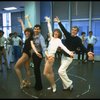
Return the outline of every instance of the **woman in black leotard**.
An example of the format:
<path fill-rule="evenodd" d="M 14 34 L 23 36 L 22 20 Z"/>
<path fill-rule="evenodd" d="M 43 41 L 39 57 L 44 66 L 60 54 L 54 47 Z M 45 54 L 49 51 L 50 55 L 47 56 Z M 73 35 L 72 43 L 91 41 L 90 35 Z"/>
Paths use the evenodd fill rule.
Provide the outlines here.
<path fill-rule="evenodd" d="M 31 49 L 33 49 L 38 56 L 40 56 L 42 55 L 38 53 L 33 43 L 33 30 L 30 28 L 26 28 L 24 32 L 26 37 L 25 43 L 24 46 L 22 55 L 18 61 L 16 63 L 14 68 L 18 77 L 18 78 L 20 82 L 20 87 L 21 89 L 26 86 L 26 82 L 27 84 L 28 85 L 32 84 L 30 82 L 30 67 L 29 69 L 30 63 L 31 53 Z M 22 75 L 20 68 L 21 68 L 23 64 L 25 65 L 26 73 L 26 81 L 23 80 Z"/>

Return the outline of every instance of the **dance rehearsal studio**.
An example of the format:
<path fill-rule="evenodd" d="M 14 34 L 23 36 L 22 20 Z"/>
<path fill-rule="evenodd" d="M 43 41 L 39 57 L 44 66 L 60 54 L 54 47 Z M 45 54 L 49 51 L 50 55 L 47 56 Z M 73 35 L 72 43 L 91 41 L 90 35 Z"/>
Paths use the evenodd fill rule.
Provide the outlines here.
<path fill-rule="evenodd" d="M 51 1 L 25 1 L 0 1 L 0 99 L 100 99 L 100 40 L 100 1 Z"/>

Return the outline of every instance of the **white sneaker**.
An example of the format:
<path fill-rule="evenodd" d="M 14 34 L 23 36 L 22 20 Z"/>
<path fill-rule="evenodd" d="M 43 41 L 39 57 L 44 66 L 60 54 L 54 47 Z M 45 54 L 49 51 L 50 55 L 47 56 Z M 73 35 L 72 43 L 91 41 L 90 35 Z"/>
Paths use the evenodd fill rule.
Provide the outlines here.
<path fill-rule="evenodd" d="M 55 92 L 56 92 L 56 84 L 52 86 L 52 91 Z"/>

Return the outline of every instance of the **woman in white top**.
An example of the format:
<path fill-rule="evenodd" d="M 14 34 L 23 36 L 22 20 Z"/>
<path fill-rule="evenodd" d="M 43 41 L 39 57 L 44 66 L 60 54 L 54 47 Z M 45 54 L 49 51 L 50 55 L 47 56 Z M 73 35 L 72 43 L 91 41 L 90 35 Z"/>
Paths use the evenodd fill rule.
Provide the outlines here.
<path fill-rule="evenodd" d="M 52 30 L 50 22 L 50 19 L 46 16 L 45 18 L 47 23 L 48 29 L 50 35 L 50 39 L 48 47 L 46 52 L 45 53 L 46 57 L 45 61 L 44 74 L 50 82 L 50 86 L 51 84 L 50 88 L 47 89 L 52 89 L 53 92 L 56 92 L 56 85 L 54 79 L 54 75 L 53 68 L 52 68 L 55 58 L 55 54 L 57 50 L 58 47 L 60 47 L 67 53 L 72 57 L 74 56 L 73 52 L 70 51 L 62 44 L 61 39 L 62 34 L 60 30 L 59 29 L 55 29 L 53 33 Z"/>

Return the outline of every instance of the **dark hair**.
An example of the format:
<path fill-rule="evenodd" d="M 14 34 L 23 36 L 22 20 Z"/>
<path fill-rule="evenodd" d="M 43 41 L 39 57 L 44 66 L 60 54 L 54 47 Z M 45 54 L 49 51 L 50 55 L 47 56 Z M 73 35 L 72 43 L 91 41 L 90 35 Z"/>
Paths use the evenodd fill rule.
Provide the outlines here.
<path fill-rule="evenodd" d="M 14 33 L 9 33 L 9 36 L 12 36 L 13 34 Z"/>
<path fill-rule="evenodd" d="M 27 28 L 23 31 L 25 32 L 23 33 L 30 32 L 30 36 L 33 36 L 33 32 L 34 33 L 32 28 Z"/>
<path fill-rule="evenodd" d="M 0 30 L 0 33 L 4 34 L 4 31 Z"/>
<path fill-rule="evenodd" d="M 89 31 L 89 33 L 94 33 L 91 31 Z"/>
<path fill-rule="evenodd" d="M 77 30 L 77 32 L 79 32 L 79 28 L 77 26 L 73 26 L 72 28 L 76 28 Z"/>
<path fill-rule="evenodd" d="M 16 32 L 14 32 L 14 34 L 19 34 Z"/>
<path fill-rule="evenodd" d="M 41 30 L 41 26 L 38 24 L 37 24 L 33 27 L 39 27 L 40 31 Z"/>
<path fill-rule="evenodd" d="M 85 32 L 82 32 L 81 35 L 86 34 Z"/>
<path fill-rule="evenodd" d="M 54 37 L 54 33 L 56 30 L 59 34 L 58 38 L 60 38 L 61 40 L 62 36 L 62 31 L 61 33 L 60 29 L 54 29 L 52 37 L 53 35 Z"/>

